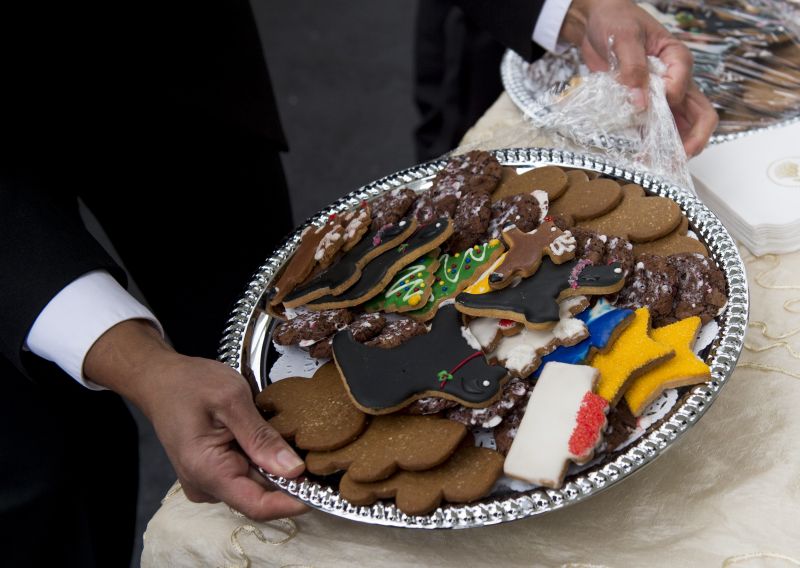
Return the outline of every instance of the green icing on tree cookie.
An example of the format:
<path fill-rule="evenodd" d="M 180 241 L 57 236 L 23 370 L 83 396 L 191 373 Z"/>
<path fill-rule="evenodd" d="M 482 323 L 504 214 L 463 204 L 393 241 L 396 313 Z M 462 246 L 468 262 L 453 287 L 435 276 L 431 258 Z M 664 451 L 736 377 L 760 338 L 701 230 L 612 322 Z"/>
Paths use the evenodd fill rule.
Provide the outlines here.
<path fill-rule="evenodd" d="M 489 263 L 493 261 L 504 248 L 499 239 L 493 239 L 487 243 L 475 246 L 462 252 L 453 255 L 445 254 L 440 257 L 439 267 L 435 273 L 435 278 L 431 287 L 432 291 L 424 307 L 410 312 L 406 315 L 419 319 L 428 319 L 437 310 L 438 306 L 443 300 L 454 297 L 483 272 Z"/>
<path fill-rule="evenodd" d="M 425 304 L 430 294 L 431 284 L 434 279 L 434 271 L 438 265 L 438 250 L 436 254 L 429 254 L 415 261 L 401 270 L 389 286 L 381 293 L 365 304 L 364 309 L 371 312 L 381 310 L 388 312 L 400 312 L 414 309 Z"/>

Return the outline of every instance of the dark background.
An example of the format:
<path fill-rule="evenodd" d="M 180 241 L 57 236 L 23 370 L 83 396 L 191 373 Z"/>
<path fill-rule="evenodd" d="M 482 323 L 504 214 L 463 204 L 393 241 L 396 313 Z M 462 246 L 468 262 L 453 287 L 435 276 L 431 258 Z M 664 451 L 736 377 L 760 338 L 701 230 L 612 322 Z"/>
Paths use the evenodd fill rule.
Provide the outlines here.
<path fill-rule="evenodd" d="M 413 130 L 417 120 L 412 97 L 413 52 L 412 45 L 416 2 L 405 0 L 390 2 L 372 2 L 365 0 L 343 0 L 329 3 L 316 0 L 294 0 L 288 2 L 253 0 L 278 104 L 290 148 L 283 161 L 294 208 L 294 222 L 298 223 L 342 195 L 366 183 L 414 163 Z M 132 566 L 138 566 L 142 544 L 141 536 L 163 497 L 175 479 L 175 475 L 149 424 L 136 412 L 140 430 L 141 475 L 136 547 Z M 253 214 L 252 222 L 269 223 L 269 212 L 249 211 L 245 202 L 240 211 Z"/>

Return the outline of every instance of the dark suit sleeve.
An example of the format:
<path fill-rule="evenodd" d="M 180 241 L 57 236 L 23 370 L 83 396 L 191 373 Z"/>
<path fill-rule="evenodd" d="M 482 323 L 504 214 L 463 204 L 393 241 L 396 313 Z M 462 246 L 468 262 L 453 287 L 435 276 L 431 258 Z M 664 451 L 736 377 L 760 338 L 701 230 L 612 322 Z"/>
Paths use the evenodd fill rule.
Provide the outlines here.
<path fill-rule="evenodd" d="M 27 375 L 22 347 L 31 327 L 39 314 L 51 299 L 68 284 L 85 273 L 97 269 L 106 269 L 124 285 L 125 273 L 88 232 L 80 219 L 77 198 L 68 192 L 60 194 L 40 190 L 16 189 L 0 182 L 0 355 L 5 357 L 21 371 Z"/>
<path fill-rule="evenodd" d="M 485 29 L 499 42 L 516 52 L 528 61 L 532 61 L 540 57 L 544 50 L 532 41 L 532 36 L 535 25 L 545 0 L 455 0 L 455 2 L 476 25 Z"/>

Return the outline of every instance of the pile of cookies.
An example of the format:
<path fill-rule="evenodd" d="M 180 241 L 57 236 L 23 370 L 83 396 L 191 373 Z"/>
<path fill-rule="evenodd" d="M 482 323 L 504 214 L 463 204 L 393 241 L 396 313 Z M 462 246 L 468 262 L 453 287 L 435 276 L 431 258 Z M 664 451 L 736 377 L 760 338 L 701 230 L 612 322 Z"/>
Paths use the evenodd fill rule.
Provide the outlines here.
<path fill-rule="evenodd" d="M 521 173 L 500 165 L 490 153 L 477 151 L 451 159 L 422 193 L 402 187 L 303 232 L 296 251 L 266 297 L 269 312 L 282 320 L 271 334 L 276 345 L 298 348 L 324 362 L 312 378 L 290 377 L 268 385 L 255 401 L 276 429 L 304 455 L 308 471 L 338 485 L 341 496 L 356 506 L 393 498 L 401 511 L 413 515 L 429 513 L 443 502 L 467 503 L 488 495 L 501 475 L 552 488 L 561 487 L 569 463 L 585 464 L 598 452 L 612 452 L 636 427 L 636 419 L 663 391 L 709 380 L 709 368 L 692 351 L 699 328 L 713 319 L 725 305 L 725 281 L 703 244 L 690 233 L 688 222 L 674 202 L 586 171 L 547 166 Z M 490 447 L 476 447 L 475 436 L 492 439 Z"/>

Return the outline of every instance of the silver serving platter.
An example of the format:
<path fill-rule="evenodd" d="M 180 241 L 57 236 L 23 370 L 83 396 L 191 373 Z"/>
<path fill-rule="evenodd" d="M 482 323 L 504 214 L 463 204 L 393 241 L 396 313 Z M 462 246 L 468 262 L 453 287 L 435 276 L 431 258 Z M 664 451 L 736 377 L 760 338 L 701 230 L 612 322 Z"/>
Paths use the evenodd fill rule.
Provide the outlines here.
<path fill-rule="evenodd" d="M 507 50 L 503 57 L 500 70 L 502 83 L 512 102 L 524 113 L 534 119 L 541 110 L 541 105 L 537 102 L 537 98 L 546 92 L 550 85 L 540 85 L 538 91 L 532 88 L 526 73 L 527 62 L 513 50 Z M 755 125 L 750 129 L 729 133 L 718 133 L 711 136 L 709 143 L 714 144 L 735 140 L 754 133 L 781 127 L 800 121 L 800 109 L 797 109 L 797 116 L 773 122 L 767 125 Z M 610 141 L 609 146 L 615 148 L 625 148 L 631 143 L 621 144 Z M 602 143 L 597 145 L 601 147 L 610 147 Z"/>
<path fill-rule="evenodd" d="M 398 527 L 436 529 L 459 529 L 491 525 L 543 514 L 578 503 L 622 481 L 660 456 L 703 416 L 731 375 L 742 349 L 748 317 L 748 288 L 744 265 L 733 239 L 717 217 L 687 190 L 661 181 L 646 173 L 619 168 L 598 157 L 544 148 L 523 148 L 492 151 L 503 165 L 515 167 L 536 167 L 554 165 L 590 170 L 628 182 L 638 183 L 651 193 L 674 200 L 688 218 L 692 228 L 708 247 L 711 257 L 724 273 L 728 290 L 728 305 L 717 318 L 719 332 L 710 347 L 705 361 L 711 366 L 712 380 L 692 388 L 683 395 L 663 420 L 655 424 L 638 440 L 620 452 L 606 455 L 600 463 L 580 473 L 567 477 L 563 488 L 556 490 L 542 489 L 513 493 L 501 498 L 491 496 L 469 505 L 444 505 L 427 516 L 409 516 L 398 510 L 394 504 L 381 502 L 369 507 L 353 506 L 339 496 L 337 489 L 310 479 L 290 480 L 259 470 L 273 484 L 314 508 L 341 517 L 365 523 Z M 269 381 L 262 373 L 262 354 L 271 320 L 264 310 L 264 294 L 274 277 L 295 250 L 302 229 L 310 223 L 321 225 L 331 214 L 351 208 L 382 193 L 401 187 L 418 190 L 429 185 L 432 176 L 447 163 L 444 159 L 426 163 L 386 176 L 343 197 L 298 228 L 267 260 L 257 272 L 233 311 L 219 348 L 219 359 L 242 373 L 250 382 L 255 391 L 260 391 Z"/>

